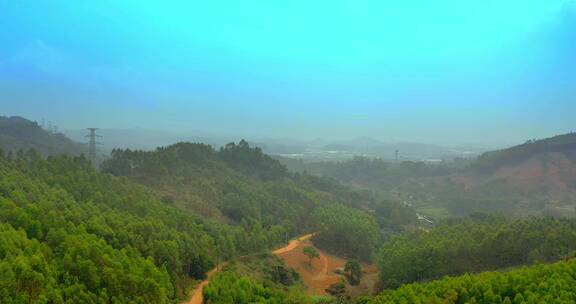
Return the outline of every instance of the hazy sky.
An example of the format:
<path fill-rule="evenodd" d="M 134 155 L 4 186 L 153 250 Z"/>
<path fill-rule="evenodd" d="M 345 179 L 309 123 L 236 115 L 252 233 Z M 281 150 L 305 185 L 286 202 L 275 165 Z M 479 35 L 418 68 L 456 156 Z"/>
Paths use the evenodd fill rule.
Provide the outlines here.
<path fill-rule="evenodd" d="M 368 136 L 380 139 L 451 143 L 492 143 L 513 142 L 532 137 L 543 137 L 576 129 L 576 2 L 564 0 L 300 0 L 177 1 L 115 0 L 0 0 L 0 114 L 52 120 L 62 128 L 124 128 L 141 127 L 168 130 L 203 130 L 214 133 L 295 138 L 344 138 Z"/>

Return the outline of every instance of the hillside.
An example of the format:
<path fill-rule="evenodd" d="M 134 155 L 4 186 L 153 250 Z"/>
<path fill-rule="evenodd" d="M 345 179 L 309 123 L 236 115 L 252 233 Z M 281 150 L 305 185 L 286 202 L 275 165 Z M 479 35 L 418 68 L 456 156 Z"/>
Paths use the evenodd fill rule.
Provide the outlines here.
<path fill-rule="evenodd" d="M 501 150 L 495 151 L 487 152 L 479 156 L 474 166 L 475 169 L 482 171 L 496 170 L 503 167 L 520 165 L 530 159 L 537 157 L 542 154 L 558 153 L 566 156 L 572 159 L 576 158 L 576 133 L 567 133 L 569 134 L 560 135 L 545 139 L 539 140 L 530 140 L 523 144 Z"/>
<path fill-rule="evenodd" d="M 114 150 L 111 158 L 102 165 L 103 170 L 119 176 L 125 176 L 152 189 L 161 195 L 164 200 L 182 209 L 233 224 L 248 223 L 259 223 L 264 227 L 283 225 L 292 236 L 315 229 L 316 220 L 313 211 L 326 204 L 341 203 L 349 208 L 387 211 L 390 215 L 392 209 L 406 209 L 405 207 L 381 202 L 369 193 L 355 191 L 331 181 L 305 174 L 291 174 L 276 160 L 263 153 L 259 148 L 251 148 L 245 140 L 237 144 L 231 143 L 218 150 L 203 144 L 181 143 L 151 151 Z M 382 228 L 388 224 L 401 231 L 401 225 L 409 225 L 415 216 L 413 212 L 405 221 L 387 222 L 385 216 L 381 216 Z"/>
<path fill-rule="evenodd" d="M 146 189 L 129 181 L 98 173 L 84 158 L 59 156 L 44 160 L 38 154 L 31 152 L 10 159 L 0 156 L 0 273 L 0 303 L 173 303 L 181 293 L 181 282 L 203 278 L 206 271 L 213 265 L 216 239 L 230 239 L 232 246 L 247 237 L 265 239 L 261 236 L 245 235 L 243 231 L 226 227 L 211 228 L 212 224 L 168 206 Z"/>
<path fill-rule="evenodd" d="M 375 203 L 367 197 L 365 201 L 337 185 L 317 183 L 318 188 L 301 186 L 299 178 L 287 175 L 285 169 L 270 158 L 244 144 L 228 146 L 217 152 L 202 144 L 180 144 L 147 154 L 150 158 L 143 162 L 142 152 L 118 152 L 105 166 L 108 170 L 127 173 L 156 187 L 148 188 L 123 177 L 116 177 L 96 171 L 85 158 L 61 156 L 44 159 L 33 151 L 11 156 L 0 157 L 0 222 L 0 265 L 3 275 L 0 279 L 0 302 L 19 301 L 29 303 L 53 302 L 86 303 L 110 302 L 115 303 L 172 303 L 183 297 L 191 282 L 203 278 L 216 262 L 268 250 L 284 242 L 294 232 L 314 228 L 310 212 L 318 206 L 329 205 L 341 194 L 347 205 Z M 199 216 L 184 198 L 161 195 L 168 189 L 182 190 L 193 185 L 190 181 L 200 181 L 200 186 L 188 190 L 187 195 L 195 195 L 221 216 Z M 153 167 L 140 167 L 132 161 L 140 159 L 144 165 L 160 156 L 171 169 L 158 163 Z M 168 180 L 175 184 L 166 186 Z"/>
<path fill-rule="evenodd" d="M 413 303 L 444 303 L 448 304 L 465 303 L 501 303 L 505 304 L 520 303 L 572 303 L 576 300 L 576 296 L 574 292 L 576 264 L 576 259 L 559 262 L 554 264 L 523 267 L 506 272 L 488 272 L 477 274 L 468 274 L 456 277 L 446 277 L 442 279 L 426 283 L 405 285 L 395 290 L 386 290 L 376 297 L 363 303 L 378 304 Z"/>
<path fill-rule="evenodd" d="M 404 161 L 397 163 L 382 160 L 359 157 L 343 162 L 323 162 L 304 164 L 289 162 L 290 168 L 334 179 L 355 188 L 372 190 L 391 200 L 403 202 L 416 208 L 420 213 L 437 218 L 469 214 L 475 212 L 495 212 L 520 216 L 535 215 L 576 216 L 576 132 L 541 140 L 531 140 L 524 144 L 501 150 L 484 153 L 476 159 L 459 159 L 452 161 L 432 163 Z"/>
<path fill-rule="evenodd" d="M 576 216 L 576 133 L 571 133 L 542 140 L 532 141 L 508 149 L 486 153 L 479 157 L 468 169 L 449 174 L 423 178 L 414 178 L 404 183 L 398 190 L 398 194 L 404 197 L 414 205 L 426 208 L 442 208 L 454 214 L 466 214 L 477 211 L 502 213 L 521 216 L 542 214 L 556 216 Z"/>
<path fill-rule="evenodd" d="M 35 122 L 19 117 L 6 117 L 0 116 L 0 149 L 9 152 L 15 152 L 19 150 L 25 151 L 31 149 L 37 150 L 40 154 L 45 155 L 67 154 L 72 155 L 78 155 L 85 152 L 86 148 L 81 144 L 72 141 L 62 134 L 58 133 L 52 133 L 43 129 Z"/>
<path fill-rule="evenodd" d="M 383 245 L 380 254 L 379 263 L 383 288 L 387 288 L 380 295 L 365 303 L 492 303 L 573 303 L 576 298 L 574 287 L 576 223 L 575 219 L 536 218 L 512 219 L 477 214 L 466 219 L 452 219 L 428 231 L 419 231 L 398 236 Z"/>
<path fill-rule="evenodd" d="M 448 220 L 427 231 L 417 231 L 396 236 L 381 246 L 378 261 L 381 272 L 382 287 L 396 288 L 402 284 L 433 280 L 448 275 L 459 275 L 490 270 L 504 269 L 522 265 L 555 262 L 573 255 L 576 250 L 576 219 L 534 218 L 512 219 L 476 214 L 466 218 Z"/>

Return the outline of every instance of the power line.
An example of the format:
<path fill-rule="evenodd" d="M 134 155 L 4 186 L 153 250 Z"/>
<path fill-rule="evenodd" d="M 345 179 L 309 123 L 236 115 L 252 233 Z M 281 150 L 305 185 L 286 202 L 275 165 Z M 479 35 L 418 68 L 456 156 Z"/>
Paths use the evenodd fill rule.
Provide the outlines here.
<path fill-rule="evenodd" d="M 87 128 L 87 130 L 91 132 L 89 134 L 84 137 L 89 137 L 89 144 L 88 157 L 90 161 L 94 164 L 95 164 L 96 160 L 96 156 L 97 150 L 96 145 L 102 143 L 98 143 L 96 140 L 97 137 L 101 138 L 103 136 L 101 136 L 95 133 L 98 129 L 98 128 Z"/>

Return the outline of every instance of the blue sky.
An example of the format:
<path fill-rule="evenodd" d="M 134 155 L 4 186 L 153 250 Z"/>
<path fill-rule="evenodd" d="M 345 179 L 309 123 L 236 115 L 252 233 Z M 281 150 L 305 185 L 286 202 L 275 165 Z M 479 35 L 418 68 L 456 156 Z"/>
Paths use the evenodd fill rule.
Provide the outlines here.
<path fill-rule="evenodd" d="M 511 0 L 489 1 L 436 0 L 380 1 L 365 0 L 267 1 L 174 1 L 0 0 L 0 114 L 52 120 L 63 128 L 94 126 L 105 128 L 126 128 L 139 127 L 168 130 L 203 130 L 217 134 L 229 134 L 246 137 L 341 138 L 368 136 L 384 140 L 401 140 L 448 143 L 511 143 L 534 137 L 543 137 L 576 129 L 573 116 L 576 111 L 576 4 L 569 0 Z"/>

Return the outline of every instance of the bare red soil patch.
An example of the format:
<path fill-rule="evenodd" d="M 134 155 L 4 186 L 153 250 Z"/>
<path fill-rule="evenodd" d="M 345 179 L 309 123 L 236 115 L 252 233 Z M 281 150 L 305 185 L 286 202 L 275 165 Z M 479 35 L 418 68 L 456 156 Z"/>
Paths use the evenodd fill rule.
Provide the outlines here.
<path fill-rule="evenodd" d="M 297 271 L 306 285 L 309 287 L 309 293 L 315 295 L 327 295 L 325 290 L 333 284 L 341 281 L 343 277 L 335 273 L 336 270 L 343 269 L 346 262 L 344 259 L 330 255 L 317 248 L 320 255 L 319 259 L 313 259 L 312 263 L 310 266 L 308 257 L 303 253 L 303 249 L 309 246 L 313 246 L 312 242 L 308 239 L 296 243 L 292 249 L 275 255 L 283 259 L 286 264 Z M 368 280 L 370 286 L 363 286 L 371 294 L 374 281 L 373 278 L 377 276 L 377 270 L 375 266 L 369 265 L 363 265 L 365 276 Z"/>

